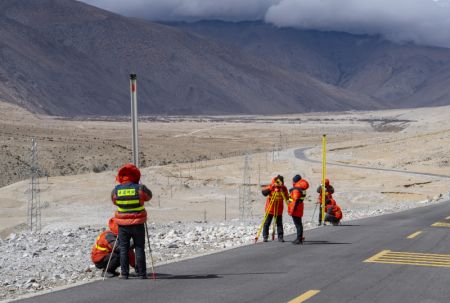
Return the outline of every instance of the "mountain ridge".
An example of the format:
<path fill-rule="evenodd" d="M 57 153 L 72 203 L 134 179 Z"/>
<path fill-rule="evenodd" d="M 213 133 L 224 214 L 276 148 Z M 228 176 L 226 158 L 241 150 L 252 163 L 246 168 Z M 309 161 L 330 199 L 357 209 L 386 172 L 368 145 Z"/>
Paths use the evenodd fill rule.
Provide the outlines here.
<path fill-rule="evenodd" d="M 120 16 L 83 3 L 71 0 L 14 1 L 3 0 L 0 5 L 0 98 L 35 112 L 61 116 L 124 115 L 129 114 L 129 101 L 128 74 L 137 72 L 139 111 L 143 114 L 189 115 L 194 114 L 220 115 L 225 114 L 280 114 L 319 111 L 363 110 L 409 106 L 408 93 L 401 94 L 392 101 L 385 97 L 391 92 L 385 87 L 386 93 L 375 94 L 379 87 L 370 88 L 365 80 L 362 84 L 349 76 L 353 70 L 363 77 L 371 71 L 365 66 L 346 62 L 354 59 L 329 52 L 327 41 L 330 34 L 318 33 L 323 38 L 290 28 L 287 38 L 283 35 L 276 39 L 285 39 L 286 47 L 282 52 L 270 43 L 279 32 L 273 27 L 269 32 L 267 24 L 253 24 L 253 32 L 239 24 L 223 23 L 225 30 L 213 37 L 207 33 L 213 23 L 201 22 L 194 24 L 164 24 Z M 346 40 L 363 43 L 353 35 L 332 33 L 336 44 L 340 43 L 343 53 L 347 49 Z M 293 34 L 299 42 L 306 38 L 317 41 L 307 48 L 286 39 Z M 437 95 L 424 80 L 419 81 L 412 80 L 425 87 L 418 92 L 425 96 L 432 93 Z M 224 31 L 231 37 L 240 37 L 239 44 L 229 44 Z M 443 91 L 435 98 L 446 105 L 447 92 Z M 275 52 L 257 52 L 255 41 L 260 40 L 260 48 L 266 48 Z M 446 77 L 442 76 L 434 81 L 444 87 Z M 423 106 L 418 93 L 418 100 L 411 101 L 412 106 Z M 202 25 L 202 32 L 192 27 Z M 358 56 L 364 56 L 364 52 L 359 52 Z M 273 59 L 279 54 L 279 60 Z"/>
<path fill-rule="evenodd" d="M 357 35 L 340 32 L 309 30 L 300 30 L 293 28 L 281 28 L 259 21 L 227 22 L 217 21 L 179 22 L 167 23 L 173 26 L 193 32 L 222 44 L 241 49 L 244 53 L 263 58 L 267 61 L 278 65 L 285 69 L 302 70 L 307 74 L 321 81 L 349 90 L 365 94 L 380 101 L 389 108 L 441 105 L 450 103 L 450 89 L 440 86 L 445 90 L 433 93 L 434 83 L 430 80 L 443 73 L 447 75 L 450 71 L 450 49 L 437 47 L 421 46 L 410 43 L 401 44 L 390 42 L 377 35 Z M 441 80 L 433 80 L 437 82 L 443 82 L 449 76 L 441 76 Z"/>

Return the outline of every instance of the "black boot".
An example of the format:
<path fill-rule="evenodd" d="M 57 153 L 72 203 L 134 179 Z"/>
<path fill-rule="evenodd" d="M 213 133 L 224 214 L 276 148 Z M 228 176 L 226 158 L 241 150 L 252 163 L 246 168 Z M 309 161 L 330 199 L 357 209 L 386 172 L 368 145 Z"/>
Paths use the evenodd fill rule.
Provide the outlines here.
<path fill-rule="evenodd" d="M 110 271 L 106 271 L 106 274 L 104 276 L 107 278 L 112 278 L 120 275 L 118 274 L 120 273 L 118 273 L 114 271 L 115 272 Z"/>
<path fill-rule="evenodd" d="M 283 237 L 278 237 L 278 241 L 281 242 L 285 242 Z"/>

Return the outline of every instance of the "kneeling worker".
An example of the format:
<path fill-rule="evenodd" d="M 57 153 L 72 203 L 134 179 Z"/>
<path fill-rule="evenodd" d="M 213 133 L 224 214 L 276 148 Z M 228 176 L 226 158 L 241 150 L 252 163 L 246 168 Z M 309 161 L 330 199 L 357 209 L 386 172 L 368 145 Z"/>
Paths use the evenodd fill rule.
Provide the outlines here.
<path fill-rule="evenodd" d="M 109 229 L 101 233 L 97 238 L 92 248 L 91 253 L 91 259 L 92 261 L 98 269 L 103 269 L 102 276 L 109 278 L 119 275 L 116 270 L 120 265 L 120 250 L 119 243 L 115 241 L 117 241 L 118 230 L 118 226 L 113 217 L 109 221 Z M 132 249 L 130 249 L 129 253 L 130 263 L 134 268 L 135 263 L 134 261 L 135 257 Z"/>
<path fill-rule="evenodd" d="M 327 221 L 331 223 L 335 226 L 338 225 L 343 217 L 343 215 L 340 207 L 336 204 L 329 203 L 326 207 L 326 212 L 325 221 Z"/>

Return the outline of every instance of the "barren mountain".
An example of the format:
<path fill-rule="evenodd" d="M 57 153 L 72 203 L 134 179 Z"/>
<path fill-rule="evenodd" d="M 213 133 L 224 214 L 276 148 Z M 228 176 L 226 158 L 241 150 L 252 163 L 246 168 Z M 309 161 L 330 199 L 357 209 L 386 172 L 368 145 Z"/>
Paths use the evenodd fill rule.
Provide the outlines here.
<path fill-rule="evenodd" d="M 242 50 L 245 54 L 264 60 L 291 72 L 303 72 L 323 82 L 370 96 L 384 103 L 387 108 L 426 106 L 450 104 L 450 88 L 448 84 L 450 77 L 450 49 L 415 45 L 410 43 L 398 44 L 384 40 L 378 36 L 358 35 L 336 32 L 325 32 L 287 28 L 280 28 L 261 22 L 240 22 L 202 21 L 193 23 L 171 23 L 175 26 L 201 35 L 225 47 L 230 47 Z"/>
<path fill-rule="evenodd" d="M 260 58 L 248 55 L 234 48 L 228 48 L 189 32 L 165 25 L 123 17 L 73 0 L 1 0 L 0 8 L 0 98 L 23 106 L 34 111 L 57 115 L 108 115 L 127 114 L 129 110 L 128 73 L 138 73 L 140 113 L 148 114 L 282 113 L 320 110 L 326 108 L 330 110 L 380 108 L 379 104 L 371 98 L 320 81 L 300 71 L 287 70 Z"/>

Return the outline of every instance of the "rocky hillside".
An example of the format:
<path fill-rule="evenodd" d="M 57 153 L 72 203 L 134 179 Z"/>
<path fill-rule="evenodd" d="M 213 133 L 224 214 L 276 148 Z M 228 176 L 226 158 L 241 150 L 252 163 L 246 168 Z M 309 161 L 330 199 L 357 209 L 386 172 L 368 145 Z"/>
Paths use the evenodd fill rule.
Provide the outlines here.
<path fill-rule="evenodd" d="M 0 99 L 15 103 L 36 112 L 67 116 L 82 115 L 120 115 L 129 113 L 128 75 L 133 72 L 138 74 L 140 112 L 144 114 L 184 114 L 283 113 L 308 111 L 377 108 L 382 106 L 372 98 L 326 83 L 301 71 L 288 70 L 272 62 L 217 43 L 184 30 L 160 24 L 123 17 L 73 0 L 2 0 L 0 4 Z"/>
<path fill-rule="evenodd" d="M 356 92 L 364 94 L 380 101 L 388 108 L 426 106 L 450 104 L 450 88 L 447 84 L 450 78 L 450 49 L 421 46 L 410 44 L 394 44 L 377 36 L 357 35 L 335 32 L 322 32 L 310 30 L 301 30 L 290 28 L 280 28 L 260 22 L 237 22 L 204 21 L 193 23 L 172 23 L 173 26 L 198 34 L 223 46 L 239 49 L 247 55 L 264 60 L 291 72 L 303 72 L 325 83 Z"/>

